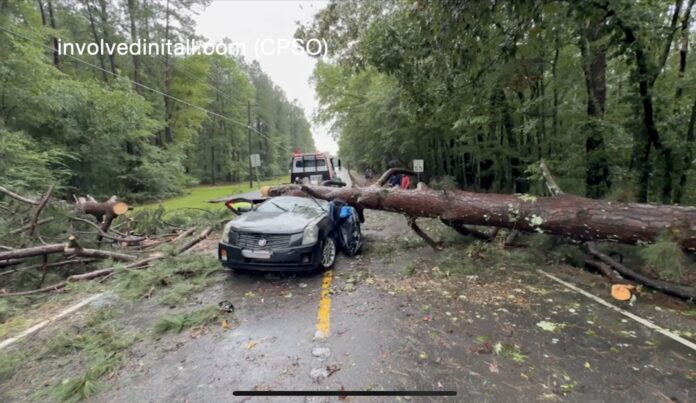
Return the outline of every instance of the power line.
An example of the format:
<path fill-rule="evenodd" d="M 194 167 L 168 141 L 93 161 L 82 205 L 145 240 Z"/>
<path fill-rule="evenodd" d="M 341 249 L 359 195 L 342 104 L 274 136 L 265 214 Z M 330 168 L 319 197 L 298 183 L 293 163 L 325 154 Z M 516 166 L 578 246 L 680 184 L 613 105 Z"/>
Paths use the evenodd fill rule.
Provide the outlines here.
<path fill-rule="evenodd" d="M 220 90 L 219 88 L 215 87 L 210 88 L 227 100 L 231 100 L 236 101 L 231 104 L 237 106 L 247 106 L 247 100 L 241 100 L 236 97 L 227 98 L 227 95 Z M 192 80 L 197 81 L 199 78 L 185 69 L 175 63 L 171 63 L 172 69 L 177 70 L 187 78 Z M 168 62 L 164 57 L 166 56 L 158 53 L 156 54 L 150 54 L 153 58 L 157 57 L 166 66 Z M 79 13 L 72 14 L 78 16 L 84 19 L 87 23 L 91 23 L 88 17 Z M 210 79 L 210 73 L 206 74 L 206 78 Z"/>
<path fill-rule="evenodd" d="M 259 131 L 252 126 L 218 113 L 209 110 L 200 106 L 178 98 L 141 83 L 136 82 L 127 77 L 122 76 L 118 74 L 102 68 L 96 65 L 69 54 L 63 54 L 67 57 L 96 69 L 112 75 L 114 76 L 123 78 L 135 85 L 183 104 L 195 109 L 202 111 L 208 114 L 244 127 L 256 133 L 265 138 L 271 143 L 287 151 L 293 152 L 289 148 L 277 143 L 269 137 Z M 38 41 L 13 31 L 4 26 L 0 25 L 0 29 L 10 34 L 34 43 L 39 45 L 49 50 L 53 51 L 55 49 Z"/>

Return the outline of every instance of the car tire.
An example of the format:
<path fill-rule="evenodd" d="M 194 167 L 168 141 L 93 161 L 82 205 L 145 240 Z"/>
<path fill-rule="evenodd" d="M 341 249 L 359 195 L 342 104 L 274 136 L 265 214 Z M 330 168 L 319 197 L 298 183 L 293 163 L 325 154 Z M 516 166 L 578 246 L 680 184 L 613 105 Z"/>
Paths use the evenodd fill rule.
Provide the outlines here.
<path fill-rule="evenodd" d="M 335 261 L 337 253 L 337 248 L 336 243 L 332 236 L 328 236 L 325 240 L 322 245 L 320 253 L 319 268 L 326 270 L 332 267 Z"/>
<path fill-rule="evenodd" d="M 345 227 L 340 229 L 341 245 L 343 253 L 348 257 L 352 257 L 360 253 L 360 251 L 362 244 L 362 236 L 359 222 L 355 222 L 353 227 L 350 229 L 350 233 L 345 233 L 348 231 Z"/>

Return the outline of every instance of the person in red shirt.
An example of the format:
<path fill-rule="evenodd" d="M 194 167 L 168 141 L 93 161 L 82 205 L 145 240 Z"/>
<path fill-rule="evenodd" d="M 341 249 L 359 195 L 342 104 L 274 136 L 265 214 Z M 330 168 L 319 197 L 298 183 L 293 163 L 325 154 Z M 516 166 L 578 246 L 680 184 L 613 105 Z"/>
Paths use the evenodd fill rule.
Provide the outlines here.
<path fill-rule="evenodd" d="M 410 187 L 410 179 L 408 175 L 402 175 L 400 186 L 403 189 L 409 189 Z"/>

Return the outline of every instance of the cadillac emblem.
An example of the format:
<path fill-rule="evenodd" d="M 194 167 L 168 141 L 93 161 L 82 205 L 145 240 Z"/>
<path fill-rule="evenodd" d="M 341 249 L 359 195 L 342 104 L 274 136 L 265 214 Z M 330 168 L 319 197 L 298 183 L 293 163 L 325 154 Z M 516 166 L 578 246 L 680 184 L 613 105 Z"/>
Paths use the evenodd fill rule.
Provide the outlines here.
<path fill-rule="evenodd" d="M 258 244 L 258 245 L 262 247 L 266 245 L 267 244 L 267 240 L 262 238 L 263 239 L 259 239 Z"/>

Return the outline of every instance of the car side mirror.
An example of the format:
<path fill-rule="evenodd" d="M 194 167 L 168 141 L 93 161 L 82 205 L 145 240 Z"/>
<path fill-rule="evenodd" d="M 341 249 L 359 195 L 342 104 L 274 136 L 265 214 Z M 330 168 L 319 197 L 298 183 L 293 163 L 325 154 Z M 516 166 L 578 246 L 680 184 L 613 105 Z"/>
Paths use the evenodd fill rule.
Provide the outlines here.
<path fill-rule="evenodd" d="M 252 211 L 254 207 L 252 203 L 245 201 L 234 200 L 230 200 L 225 202 L 225 206 L 233 212 L 234 214 L 239 215 Z"/>

